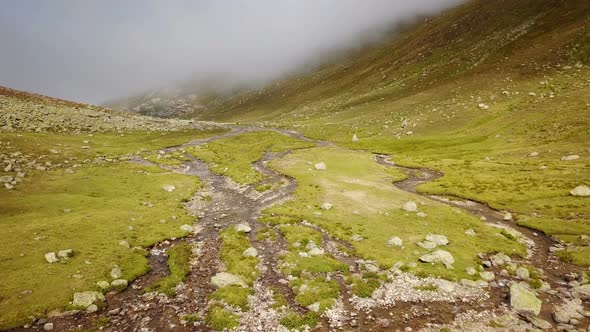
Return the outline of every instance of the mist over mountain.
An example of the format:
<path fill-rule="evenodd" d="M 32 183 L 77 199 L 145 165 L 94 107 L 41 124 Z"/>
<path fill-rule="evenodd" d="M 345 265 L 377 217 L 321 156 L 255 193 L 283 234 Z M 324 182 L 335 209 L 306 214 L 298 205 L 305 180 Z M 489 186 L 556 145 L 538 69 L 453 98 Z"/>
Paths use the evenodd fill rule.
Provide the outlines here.
<path fill-rule="evenodd" d="M 239 84 L 264 84 L 285 74 L 311 67 L 321 61 L 322 57 L 335 51 L 359 46 L 377 39 L 392 26 L 420 15 L 429 15 L 460 2 L 459 0 L 418 0 L 414 1 L 366 0 L 274 1 L 270 0 L 250 1 L 179 0 L 162 2 L 133 0 L 123 2 L 112 0 L 91 3 L 66 0 L 46 1 L 21 0 L 3 2 L 3 8 L 0 12 L 0 36 L 3 52 L 0 62 L 0 84 L 34 92 L 85 102 L 98 103 L 187 80 L 195 81 L 215 79 L 221 86 Z"/>

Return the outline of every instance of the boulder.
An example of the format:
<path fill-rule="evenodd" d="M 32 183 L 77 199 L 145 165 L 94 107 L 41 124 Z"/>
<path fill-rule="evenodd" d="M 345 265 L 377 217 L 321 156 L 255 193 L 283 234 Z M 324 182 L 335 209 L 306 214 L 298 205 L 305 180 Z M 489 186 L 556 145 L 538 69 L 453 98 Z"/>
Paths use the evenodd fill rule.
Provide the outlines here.
<path fill-rule="evenodd" d="M 320 162 L 320 163 L 315 164 L 315 168 L 316 170 L 325 171 L 327 170 L 327 167 L 325 163 L 324 162 Z"/>
<path fill-rule="evenodd" d="M 537 298 L 533 292 L 529 290 L 526 286 L 520 283 L 513 283 L 510 287 L 510 303 L 513 309 L 517 311 L 519 314 L 526 315 L 537 315 L 541 312 L 542 301 Z"/>
<path fill-rule="evenodd" d="M 252 229 L 251 228 L 248 224 L 242 223 L 239 224 L 235 226 L 237 232 L 250 233 Z"/>
<path fill-rule="evenodd" d="M 54 263 L 59 262 L 59 260 L 56 256 L 55 252 L 50 252 L 45 254 L 45 258 L 48 263 Z"/>
<path fill-rule="evenodd" d="M 228 286 L 234 285 L 238 285 L 243 287 L 247 287 L 243 280 L 238 276 L 225 272 L 220 272 L 211 278 L 211 283 L 218 288 L 222 288 Z"/>
<path fill-rule="evenodd" d="M 572 196 L 581 197 L 586 197 L 590 196 L 590 188 L 584 185 L 581 185 L 571 190 L 570 193 Z"/>
<path fill-rule="evenodd" d="M 387 244 L 388 246 L 392 247 L 394 246 L 399 247 L 403 246 L 403 242 L 402 239 L 396 236 L 397 237 L 392 237 L 388 239 Z"/>
<path fill-rule="evenodd" d="M 91 305 L 98 301 L 104 301 L 105 298 L 104 295 L 98 292 L 94 291 L 86 291 L 84 292 L 78 292 L 74 293 L 73 300 L 72 304 L 77 307 L 82 307 L 86 308 Z"/>
<path fill-rule="evenodd" d="M 427 254 L 424 255 L 419 258 L 420 261 L 428 263 L 435 263 L 439 262 L 443 264 L 444 264 L 447 269 L 453 269 L 452 263 L 453 265 L 455 262 L 454 258 L 449 252 L 442 250 L 438 250 L 434 252 Z"/>
<path fill-rule="evenodd" d="M 258 256 L 258 252 L 256 248 L 252 247 L 250 247 L 243 252 L 243 256 L 248 257 L 256 257 Z"/>
<path fill-rule="evenodd" d="M 443 235 L 433 234 L 429 234 L 424 238 L 428 241 L 432 242 L 438 246 L 444 246 L 448 244 L 449 242 L 447 237 Z"/>
<path fill-rule="evenodd" d="M 408 212 L 416 212 L 418 209 L 416 202 L 410 201 L 408 202 L 407 202 L 403 205 L 402 209 Z"/>

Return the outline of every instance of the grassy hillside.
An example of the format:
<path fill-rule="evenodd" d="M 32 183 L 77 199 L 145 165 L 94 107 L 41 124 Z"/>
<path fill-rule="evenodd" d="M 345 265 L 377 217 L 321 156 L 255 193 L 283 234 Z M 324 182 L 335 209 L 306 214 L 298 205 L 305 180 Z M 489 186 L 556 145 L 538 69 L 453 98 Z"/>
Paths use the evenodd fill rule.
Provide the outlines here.
<path fill-rule="evenodd" d="M 590 206 L 586 198 L 570 197 L 569 191 L 579 185 L 590 183 L 590 5 L 587 1 L 526 0 L 521 1 L 471 1 L 406 29 L 388 41 L 364 51 L 345 62 L 324 67 L 310 75 L 292 77 L 261 90 L 244 93 L 196 115 L 200 118 L 292 128 L 314 138 L 331 140 L 345 146 L 393 155 L 396 162 L 407 165 L 433 168 L 443 171 L 447 175 L 434 183 L 421 187 L 422 191 L 460 196 L 486 202 L 495 207 L 515 212 L 518 222 L 536 228 L 579 246 L 563 255 L 582 264 L 590 264 L 590 248 L 578 236 L 590 233 Z M 561 161 L 562 157 L 571 154 L 581 156 L 576 161 Z M 356 133 L 361 141 L 354 143 L 350 139 Z"/>

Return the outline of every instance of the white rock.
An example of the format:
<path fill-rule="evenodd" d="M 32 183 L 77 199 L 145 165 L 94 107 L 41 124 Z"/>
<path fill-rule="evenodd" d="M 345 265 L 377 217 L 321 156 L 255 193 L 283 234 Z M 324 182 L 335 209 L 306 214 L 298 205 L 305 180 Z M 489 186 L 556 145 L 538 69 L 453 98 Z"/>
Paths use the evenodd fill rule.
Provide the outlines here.
<path fill-rule="evenodd" d="M 530 276 L 529 270 L 527 268 L 523 267 L 518 267 L 515 272 L 517 278 L 521 279 L 522 280 L 528 280 Z"/>
<path fill-rule="evenodd" d="M 577 155 L 573 154 L 575 155 L 570 155 L 564 156 L 560 159 L 563 161 L 571 161 L 579 159 L 580 157 L 581 156 Z"/>
<path fill-rule="evenodd" d="M 185 224 L 181 226 L 180 225 L 180 229 L 186 232 L 189 232 L 190 233 L 194 231 L 194 228 L 190 225 Z"/>
<path fill-rule="evenodd" d="M 470 236 L 475 236 L 476 234 L 474 230 L 472 229 L 467 229 L 464 233 L 465 235 Z"/>
<path fill-rule="evenodd" d="M 324 162 L 320 162 L 320 163 L 315 164 L 315 169 L 317 170 L 326 171 L 327 169 L 327 167 L 325 163 Z"/>
<path fill-rule="evenodd" d="M 418 210 L 417 205 L 416 203 L 412 201 L 408 201 L 403 205 L 402 209 L 408 212 L 415 212 Z"/>
<path fill-rule="evenodd" d="M 59 260 L 56 256 L 55 252 L 50 252 L 45 254 L 45 259 L 50 263 L 54 263 L 59 262 Z"/>
<path fill-rule="evenodd" d="M 482 110 L 487 110 L 489 109 L 489 105 L 482 103 L 481 103 L 477 106 Z"/>
<path fill-rule="evenodd" d="M 252 229 L 251 228 L 248 224 L 243 223 L 239 223 L 241 224 L 236 225 L 236 231 L 239 232 L 247 233 L 251 232 Z"/>
<path fill-rule="evenodd" d="M 535 157 L 539 155 L 539 153 L 535 151 L 536 152 L 531 152 L 529 155 L 529 157 Z"/>
<path fill-rule="evenodd" d="M 323 249 L 316 247 L 309 250 L 308 253 L 311 256 L 315 256 L 324 255 L 325 253 L 325 251 Z"/>
<path fill-rule="evenodd" d="M 328 210 L 332 209 L 333 205 L 330 203 L 325 203 L 321 205 L 321 208 L 324 210 Z"/>
<path fill-rule="evenodd" d="M 505 221 L 509 221 L 513 220 L 513 217 L 511 213 L 510 212 L 506 212 L 503 217 L 504 222 Z"/>
<path fill-rule="evenodd" d="M 120 268 L 118 267 L 113 267 L 110 273 L 110 274 L 113 279 L 117 279 L 121 278 L 122 274 L 122 272 Z"/>
<path fill-rule="evenodd" d="M 66 259 L 72 257 L 73 255 L 73 250 L 71 249 L 66 249 L 58 251 L 58 257 Z"/>
<path fill-rule="evenodd" d="M 97 285 L 100 289 L 105 290 L 106 290 L 110 288 L 110 283 L 106 281 L 102 280 L 102 281 L 97 282 Z"/>
<path fill-rule="evenodd" d="M 352 138 L 352 142 L 358 142 L 359 140 L 356 134 L 354 134 Z"/>
<path fill-rule="evenodd" d="M 54 324 L 52 323 L 46 323 L 45 325 L 44 323 L 43 329 L 46 331 L 52 331 L 54 328 Z"/>
<path fill-rule="evenodd" d="M 394 246 L 399 247 L 403 246 L 403 242 L 402 239 L 396 236 L 397 237 L 392 237 L 388 239 L 387 244 L 389 246 Z"/>
<path fill-rule="evenodd" d="M 356 234 L 352 236 L 351 239 L 351 240 L 355 242 L 359 242 L 365 239 L 361 236 Z"/>
<path fill-rule="evenodd" d="M 128 242 L 129 241 L 124 240 L 120 240 L 119 243 L 119 245 L 124 247 L 128 249 L 130 248 L 130 246 Z"/>
<path fill-rule="evenodd" d="M 317 302 L 312 304 L 308 306 L 307 305 L 307 309 L 311 310 L 309 311 L 318 312 L 320 309 L 320 304 L 321 303 Z"/>
<path fill-rule="evenodd" d="M 536 297 L 534 293 L 529 290 L 525 285 L 516 282 L 511 284 L 510 291 L 510 303 L 513 308 L 519 313 L 525 315 L 538 315 L 541 310 L 542 302 Z"/>
<path fill-rule="evenodd" d="M 173 185 L 165 185 L 161 188 L 165 191 L 168 192 L 172 192 L 177 188 Z"/>
<path fill-rule="evenodd" d="M 86 308 L 91 305 L 98 301 L 102 301 L 105 299 L 103 294 L 93 291 L 87 291 L 83 292 L 78 292 L 74 293 L 73 300 L 72 304 L 77 307 L 82 307 Z"/>
<path fill-rule="evenodd" d="M 448 238 L 446 236 L 437 234 L 429 234 L 424 238 L 428 241 L 432 242 L 438 246 L 444 246 L 448 244 L 449 242 Z"/>
<path fill-rule="evenodd" d="M 418 212 L 416 215 L 421 218 L 426 218 L 427 216 L 427 214 L 423 212 Z"/>
<path fill-rule="evenodd" d="M 480 272 L 479 274 L 482 280 L 487 281 L 493 281 L 495 278 L 495 274 L 493 272 L 489 272 L 485 271 L 487 272 Z"/>
<path fill-rule="evenodd" d="M 584 185 L 581 185 L 577 187 L 570 191 L 570 194 L 573 196 L 582 197 L 586 197 L 590 196 L 590 188 Z"/>
<path fill-rule="evenodd" d="M 128 281 L 124 279 L 116 279 L 111 282 L 111 286 L 115 288 L 127 288 L 128 284 Z"/>
<path fill-rule="evenodd" d="M 454 258 L 449 252 L 442 250 L 438 250 L 432 253 L 426 254 L 420 257 L 420 261 L 428 263 L 433 263 L 440 262 L 445 265 L 446 269 L 453 269 L 452 263 L 453 265 L 455 262 Z"/>
<path fill-rule="evenodd" d="M 248 257 L 256 257 L 258 256 L 258 252 L 256 248 L 252 247 L 250 247 L 243 252 L 243 256 Z"/>
<path fill-rule="evenodd" d="M 87 307 L 86 312 L 89 313 L 93 313 L 98 311 L 98 306 L 94 304 L 91 304 L 91 305 Z"/>

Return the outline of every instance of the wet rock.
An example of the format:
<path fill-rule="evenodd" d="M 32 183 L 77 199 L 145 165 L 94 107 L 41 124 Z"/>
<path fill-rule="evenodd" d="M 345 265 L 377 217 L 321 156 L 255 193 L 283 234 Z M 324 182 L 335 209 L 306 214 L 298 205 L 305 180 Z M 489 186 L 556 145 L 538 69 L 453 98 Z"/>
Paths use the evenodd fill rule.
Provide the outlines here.
<path fill-rule="evenodd" d="M 397 237 L 390 237 L 392 238 L 388 239 L 387 244 L 388 246 L 393 247 L 394 246 L 399 247 L 403 246 L 403 242 L 402 239 L 396 236 Z"/>
<path fill-rule="evenodd" d="M 434 234 L 429 234 L 424 238 L 428 241 L 432 242 L 438 246 L 446 246 L 449 242 L 449 241 L 446 236 L 442 235 Z"/>
<path fill-rule="evenodd" d="M 238 276 L 225 272 L 220 272 L 211 278 L 211 283 L 217 287 L 218 288 L 222 288 L 228 286 L 234 285 L 238 285 L 243 287 L 247 287 L 243 280 Z"/>
<path fill-rule="evenodd" d="M 517 311 L 520 314 L 525 315 L 537 315 L 540 313 L 542 304 L 541 300 L 538 299 L 533 292 L 529 290 L 526 286 L 520 283 L 513 283 L 510 287 L 510 303 L 513 309 Z"/>
<path fill-rule="evenodd" d="M 168 192 L 172 192 L 177 189 L 176 188 L 174 185 L 171 185 L 167 184 L 169 185 L 165 185 L 161 188 L 165 191 Z"/>
<path fill-rule="evenodd" d="M 590 188 L 584 185 L 581 185 L 577 187 L 570 191 L 570 193 L 572 196 L 581 197 L 586 197 L 590 196 Z"/>
<path fill-rule="evenodd" d="M 111 270 L 110 274 L 113 279 L 117 279 L 121 278 L 122 274 L 122 272 L 120 268 L 119 267 L 115 267 Z"/>
<path fill-rule="evenodd" d="M 416 202 L 410 201 L 408 202 L 407 202 L 403 205 L 402 209 L 408 212 L 415 212 L 418 210 Z"/>
<path fill-rule="evenodd" d="M 55 252 L 50 252 L 45 254 L 45 258 L 48 263 L 54 263 L 59 262 L 59 260 L 56 256 Z"/>
<path fill-rule="evenodd" d="M 83 307 L 86 308 L 91 305 L 98 301 L 104 301 L 104 295 L 98 292 L 94 291 L 87 291 L 83 292 L 78 292 L 74 293 L 72 305 L 79 307 Z"/>
<path fill-rule="evenodd" d="M 256 248 L 252 247 L 250 247 L 243 252 L 243 256 L 248 257 L 256 257 L 258 256 L 258 252 Z"/>
<path fill-rule="evenodd" d="M 252 229 L 251 228 L 248 224 L 243 223 L 239 223 L 241 224 L 236 225 L 236 231 L 239 232 L 247 233 L 251 232 Z"/>
<path fill-rule="evenodd" d="M 420 261 L 428 263 L 435 263 L 439 262 L 443 264 L 444 264 L 447 269 L 453 269 L 453 268 L 452 264 L 456 263 L 453 257 L 449 252 L 442 250 L 438 250 L 432 253 L 426 254 L 420 257 Z"/>
<path fill-rule="evenodd" d="M 324 162 L 320 162 L 320 163 L 315 164 L 315 168 L 316 170 L 325 171 L 327 170 L 327 167 L 325 163 Z"/>

